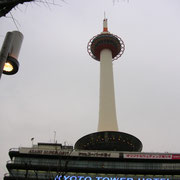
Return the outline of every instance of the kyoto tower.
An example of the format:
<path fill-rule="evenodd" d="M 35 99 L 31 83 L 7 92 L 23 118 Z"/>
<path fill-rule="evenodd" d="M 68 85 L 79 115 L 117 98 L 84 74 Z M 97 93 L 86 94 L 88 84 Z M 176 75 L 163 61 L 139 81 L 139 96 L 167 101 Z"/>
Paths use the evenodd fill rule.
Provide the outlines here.
<path fill-rule="evenodd" d="M 84 150 L 99 150 L 122 151 L 142 151 L 142 144 L 140 140 L 134 136 L 123 132 L 118 132 L 118 126 L 117 122 L 115 100 L 114 85 L 113 72 L 113 68 L 112 64 L 113 60 L 116 60 L 123 54 L 125 47 L 124 43 L 121 38 L 112 34 L 108 30 L 107 21 L 106 17 L 103 21 L 103 32 L 93 37 L 89 42 L 87 47 L 89 55 L 94 59 L 100 62 L 100 91 L 99 108 L 99 112 L 98 131 L 94 133 L 86 135 L 78 140 L 75 145 L 75 149 Z"/>

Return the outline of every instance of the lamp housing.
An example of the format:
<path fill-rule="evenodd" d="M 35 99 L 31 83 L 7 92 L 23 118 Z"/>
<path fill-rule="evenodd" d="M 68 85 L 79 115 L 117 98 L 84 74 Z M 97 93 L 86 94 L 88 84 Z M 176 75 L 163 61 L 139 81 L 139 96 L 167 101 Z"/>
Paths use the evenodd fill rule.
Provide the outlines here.
<path fill-rule="evenodd" d="M 10 40 L 8 44 L 7 42 L 7 47 L 5 47 L 9 49 L 8 52 L 8 57 L 7 55 L 6 60 L 3 67 L 3 74 L 10 75 L 16 74 L 17 73 L 19 69 L 19 65 L 18 58 L 19 54 L 23 39 L 23 34 L 21 32 L 17 31 L 12 31 L 14 32 L 8 32 L 6 36 L 7 36 L 11 37 L 9 38 Z"/>

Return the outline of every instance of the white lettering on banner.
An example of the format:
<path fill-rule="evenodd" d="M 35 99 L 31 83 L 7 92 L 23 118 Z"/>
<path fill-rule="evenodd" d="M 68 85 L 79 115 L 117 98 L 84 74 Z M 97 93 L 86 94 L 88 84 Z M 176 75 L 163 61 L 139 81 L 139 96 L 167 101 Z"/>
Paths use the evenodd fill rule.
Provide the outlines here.
<path fill-rule="evenodd" d="M 105 152 L 99 152 L 85 151 L 81 151 L 57 150 L 52 150 L 33 148 L 20 148 L 19 151 L 20 153 L 25 154 L 35 154 L 52 155 L 69 156 L 76 156 L 89 157 L 93 157 L 110 158 L 122 158 L 123 155 L 123 158 L 136 159 L 180 159 L 180 154 L 172 154 L 150 153 L 127 153 Z M 156 180 L 155 178 L 154 180 Z"/>
<path fill-rule="evenodd" d="M 31 154 L 38 154 L 53 155 L 70 155 L 70 152 L 68 151 L 63 151 L 49 150 L 42 150 L 30 149 L 28 153 Z"/>
<path fill-rule="evenodd" d="M 123 154 L 124 158 L 128 158 L 141 159 L 172 159 L 172 155 L 170 154 L 171 155 L 156 154 Z M 146 180 L 148 180 L 147 178 Z"/>
<path fill-rule="evenodd" d="M 118 158 L 119 156 L 119 154 L 118 153 L 114 153 L 112 156 L 112 153 L 100 152 L 84 152 L 82 151 L 78 152 L 72 151 L 74 152 L 70 151 L 56 150 L 43 150 L 37 149 L 25 148 L 21 148 L 20 151 L 20 153 L 37 154 L 54 155 L 60 155 L 65 156 L 67 155 L 89 157 L 105 157 L 103 158 L 111 157 Z"/>
<path fill-rule="evenodd" d="M 98 177 L 82 176 L 67 176 L 57 175 L 54 180 L 93 180 L 91 179 L 99 180 L 136 180 L 134 179 L 139 180 L 171 180 L 168 178 L 150 178 L 146 177 L 146 178 L 139 177 L 135 178 L 129 177 Z"/>
<path fill-rule="evenodd" d="M 180 155 L 172 155 L 172 159 L 180 159 Z"/>
<path fill-rule="evenodd" d="M 79 156 L 83 156 L 92 157 L 111 157 L 111 153 L 104 153 L 106 152 L 101 153 L 97 152 L 93 153 L 95 152 L 79 152 Z M 118 155 L 116 152 L 116 157 L 118 157 Z"/>

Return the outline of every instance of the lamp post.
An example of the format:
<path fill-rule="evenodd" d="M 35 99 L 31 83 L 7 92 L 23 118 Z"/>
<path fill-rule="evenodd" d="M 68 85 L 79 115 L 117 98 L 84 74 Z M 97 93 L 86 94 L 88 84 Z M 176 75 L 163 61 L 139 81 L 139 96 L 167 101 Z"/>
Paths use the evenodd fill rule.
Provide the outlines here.
<path fill-rule="evenodd" d="M 18 58 L 21 46 L 23 39 L 23 35 L 21 32 L 17 31 L 12 31 L 14 32 L 7 32 L 6 36 L 1 49 L 0 54 L 0 79 L 2 74 L 11 75 L 16 74 L 19 68 L 19 65 Z"/>

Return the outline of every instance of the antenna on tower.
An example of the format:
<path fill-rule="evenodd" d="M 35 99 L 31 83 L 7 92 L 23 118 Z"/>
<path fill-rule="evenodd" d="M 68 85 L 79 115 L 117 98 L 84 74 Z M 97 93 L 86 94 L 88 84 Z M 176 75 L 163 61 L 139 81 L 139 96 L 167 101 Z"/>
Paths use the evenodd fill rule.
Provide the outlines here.
<path fill-rule="evenodd" d="M 104 10 L 104 19 L 106 19 L 106 12 Z"/>
<path fill-rule="evenodd" d="M 109 33 L 108 30 L 107 19 L 105 18 L 105 14 L 104 14 L 103 27 L 103 32 L 101 33 Z M 105 12 L 104 11 L 104 13 L 105 13 Z"/>

